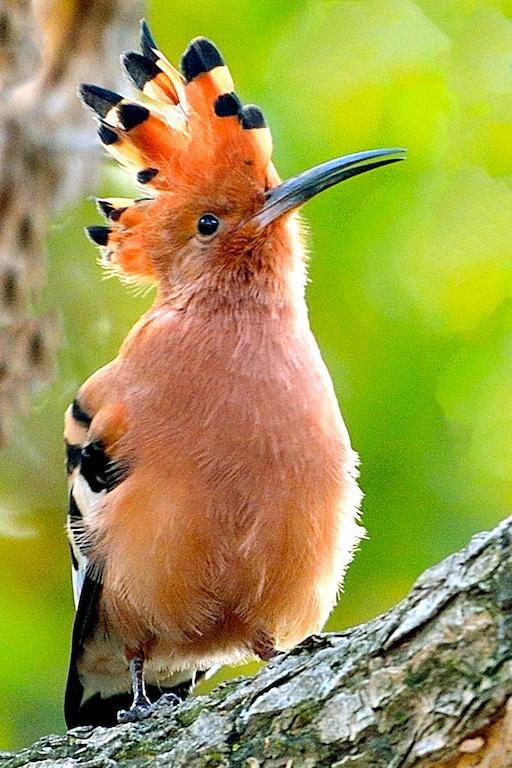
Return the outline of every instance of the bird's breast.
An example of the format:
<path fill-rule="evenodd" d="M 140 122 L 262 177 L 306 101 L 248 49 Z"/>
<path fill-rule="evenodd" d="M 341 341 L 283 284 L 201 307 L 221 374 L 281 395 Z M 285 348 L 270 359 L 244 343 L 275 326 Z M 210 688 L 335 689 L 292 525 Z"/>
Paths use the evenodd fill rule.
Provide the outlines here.
<path fill-rule="evenodd" d="M 318 596 L 319 584 L 327 583 L 329 608 L 334 598 L 340 564 L 340 534 L 348 513 L 352 524 L 357 504 L 353 471 L 353 456 L 328 375 L 309 329 L 299 324 L 284 326 L 271 320 L 248 327 L 225 323 L 212 327 L 192 323 L 171 333 L 162 322 L 133 347 L 136 352 L 124 360 L 125 369 L 117 380 L 124 386 L 129 424 L 122 447 L 131 458 L 133 472 L 114 493 L 104 540 L 114 575 L 125 592 L 126 585 L 146 612 L 155 610 L 155 622 L 163 611 L 173 615 L 177 626 L 206 630 L 205 625 L 230 612 L 250 622 L 285 623 L 284 615 L 302 608 L 316 627 L 326 616 Z M 155 596 L 154 605 L 147 605 L 149 592 Z M 302 625 L 291 635 L 306 634 Z M 353 547 L 353 531 L 346 545 Z M 131 574 L 138 573 L 137 584 Z"/>
<path fill-rule="evenodd" d="M 134 385 L 128 387 L 127 400 L 130 428 L 126 435 L 126 445 L 144 464 L 164 467 L 167 477 L 183 459 L 194 466 L 199 481 L 208 485 L 210 493 L 220 484 L 223 494 L 241 484 L 245 493 L 255 477 L 274 477 L 286 486 L 285 478 L 295 478 L 313 465 L 331 467 L 342 460 L 348 441 L 330 379 L 309 329 L 300 322 L 279 323 L 278 318 L 267 317 L 251 324 L 190 322 L 180 332 L 166 333 L 165 326 L 146 340 L 133 364 Z M 137 362 L 142 359 L 143 371 L 137 372 Z"/>

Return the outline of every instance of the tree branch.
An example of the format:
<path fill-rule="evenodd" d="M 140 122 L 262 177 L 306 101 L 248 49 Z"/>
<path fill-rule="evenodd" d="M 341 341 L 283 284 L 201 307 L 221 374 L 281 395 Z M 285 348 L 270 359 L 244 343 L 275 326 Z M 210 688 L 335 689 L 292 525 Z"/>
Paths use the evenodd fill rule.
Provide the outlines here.
<path fill-rule="evenodd" d="M 148 721 L 106 729 L 77 728 L 64 736 L 48 736 L 16 755 L 0 754 L 0 768 L 16 768 L 28 765 L 46 768 L 82 766 L 166 766 L 196 768 L 231 766 L 238 768 L 411 768 L 509 768 L 512 764 L 512 708 L 506 705 L 512 693 L 512 517 L 491 532 L 476 535 L 467 547 L 424 573 L 403 601 L 381 617 L 345 632 L 314 637 L 298 649 L 274 661 L 253 678 L 225 683 L 210 695 L 189 700 L 175 710 L 161 705 Z"/>

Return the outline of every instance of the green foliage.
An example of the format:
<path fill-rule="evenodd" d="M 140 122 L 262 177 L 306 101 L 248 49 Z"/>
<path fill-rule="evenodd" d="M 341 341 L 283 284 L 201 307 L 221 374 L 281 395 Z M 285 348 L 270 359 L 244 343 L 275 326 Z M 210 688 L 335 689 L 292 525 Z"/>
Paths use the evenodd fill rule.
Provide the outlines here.
<path fill-rule="evenodd" d="M 206 34 L 218 43 L 232 68 L 241 98 L 261 104 L 273 129 L 276 165 L 283 177 L 344 152 L 384 146 L 407 146 L 410 160 L 336 187 L 309 204 L 305 213 L 311 229 L 311 282 L 308 293 L 311 321 L 332 374 L 352 440 L 361 457 L 361 483 L 365 493 L 364 521 L 369 533 L 347 576 L 345 593 L 328 625 L 331 630 L 364 620 L 401 598 L 419 571 L 466 542 L 470 534 L 506 515 L 512 491 L 510 472 L 512 449 L 512 285 L 510 269 L 512 218 L 512 2 L 508 0 L 302 0 L 293 3 L 247 0 L 199 0 L 195 2 L 152 0 L 149 14 L 157 39 L 175 62 L 191 36 Z M 49 283 L 45 304 L 60 309 L 65 334 L 58 382 L 39 396 L 29 417 L 20 420 L 12 443 L 0 458 L 1 556 L 2 560 L 0 697 L 6 710 L 0 720 L 0 737 L 7 747 L 25 743 L 41 733 L 64 728 L 60 713 L 72 612 L 63 524 L 65 497 L 61 441 L 61 415 L 78 386 L 94 370 L 112 358 L 131 323 L 149 303 L 149 297 L 133 297 L 117 281 L 102 281 L 94 250 L 83 238 L 82 226 L 98 220 L 92 203 L 85 203 L 54 223 L 50 240 Z M 119 174 L 106 168 L 102 193 L 124 192 L 128 185 Z"/>

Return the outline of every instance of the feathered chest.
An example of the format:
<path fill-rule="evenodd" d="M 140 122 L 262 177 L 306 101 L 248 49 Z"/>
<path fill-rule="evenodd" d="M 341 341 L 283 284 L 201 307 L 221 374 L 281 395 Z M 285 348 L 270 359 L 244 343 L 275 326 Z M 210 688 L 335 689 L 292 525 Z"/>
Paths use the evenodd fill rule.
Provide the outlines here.
<path fill-rule="evenodd" d="M 246 458 L 251 453 L 253 461 L 284 459 L 287 454 L 295 464 L 317 450 L 337 450 L 344 441 L 344 430 L 331 383 L 309 328 L 298 322 L 284 324 L 271 317 L 253 318 L 243 323 L 232 318 L 187 319 L 163 315 L 141 326 L 129 340 L 111 371 L 110 399 L 125 403 L 128 424 L 120 446 L 131 455 L 140 456 L 144 463 L 165 462 L 163 453 L 173 461 L 186 452 L 201 456 L 205 451 L 214 451 L 216 456 L 238 452 Z"/>

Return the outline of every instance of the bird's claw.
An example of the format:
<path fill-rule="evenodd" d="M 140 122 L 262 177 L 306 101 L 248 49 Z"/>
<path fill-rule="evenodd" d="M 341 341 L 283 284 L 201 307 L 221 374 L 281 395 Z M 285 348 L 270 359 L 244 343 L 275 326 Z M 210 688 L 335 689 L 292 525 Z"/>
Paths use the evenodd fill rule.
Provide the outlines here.
<path fill-rule="evenodd" d="M 170 706 L 174 707 L 183 702 L 178 696 L 173 693 L 163 693 L 155 703 L 156 705 L 161 706 Z"/>
<path fill-rule="evenodd" d="M 148 717 L 152 714 L 154 707 L 155 706 L 148 701 L 141 701 L 131 706 L 129 710 L 120 710 L 117 714 L 117 719 L 119 723 L 131 723 L 140 721 Z"/>
<path fill-rule="evenodd" d="M 132 705 L 129 710 L 120 710 L 117 714 L 117 719 L 119 723 L 131 723 L 140 721 L 150 716 L 154 711 L 156 706 L 170 706 L 174 707 L 181 703 L 181 699 L 173 693 L 164 693 L 157 701 L 152 703 L 148 700 L 142 700 Z"/>

